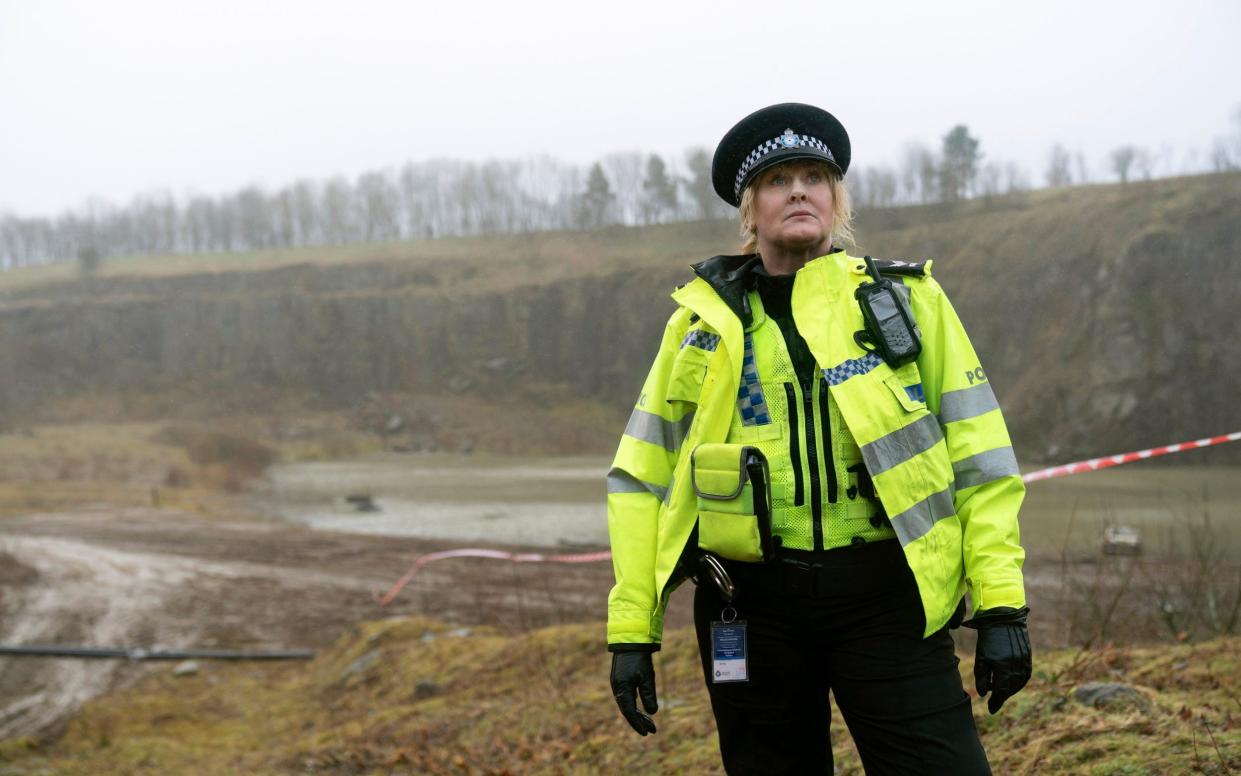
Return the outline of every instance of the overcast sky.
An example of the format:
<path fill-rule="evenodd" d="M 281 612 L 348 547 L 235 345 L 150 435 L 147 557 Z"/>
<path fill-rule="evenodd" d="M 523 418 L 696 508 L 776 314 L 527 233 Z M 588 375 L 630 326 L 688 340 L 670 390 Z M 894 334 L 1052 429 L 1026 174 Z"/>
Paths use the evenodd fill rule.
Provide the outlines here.
<path fill-rule="evenodd" d="M 347 175 L 439 156 L 476 159 L 544 153 L 581 163 L 614 151 L 641 150 L 679 156 L 691 145 L 713 146 L 734 121 L 765 104 L 791 100 L 815 103 L 838 115 L 852 136 L 854 165 L 896 162 L 902 145 L 915 139 L 934 146 L 954 123 L 968 124 L 988 158 L 1018 161 L 1039 181 L 1048 148 L 1056 141 L 1083 153 L 1096 176 L 1103 175 L 1105 153 L 1124 142 L 1171 151 L 1177 169 L 1192 147 L 1204 155 L 1241 103 L 1241 1 L 1157 2 L 815 2 L 481 2 L 270 1 L 0 0 L 0 208 L 23 216 L 55 213 L 94 195 L 118 203 L 152 189 L 215 194 L 254 182 L 273 187 L 303 176 Z"/>

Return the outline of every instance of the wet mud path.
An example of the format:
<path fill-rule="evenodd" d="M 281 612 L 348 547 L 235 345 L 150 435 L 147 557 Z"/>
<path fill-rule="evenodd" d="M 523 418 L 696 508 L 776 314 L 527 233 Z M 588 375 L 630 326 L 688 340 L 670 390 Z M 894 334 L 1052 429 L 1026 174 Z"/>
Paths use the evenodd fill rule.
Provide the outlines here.
<path fill-rule="evenodd" d="M 601 620 L 612 572 L 608 562 L 577 566 L 515 565 L 497 561 L 451 560 L 427 566 L 389 607 L 375 604 L 371 591 L 386 591 L 419 555 L 458 543 L 331 532 L 266 519 L 215 519 L 168 510 L 100 507 L 87 510 L 36 514 L 0 520 L 0 644 L 267 650 L 324 647 L 357 622 L 416 613 L 467 626 L 487 625 L 511 632 L 557 623 Z M 85 700 L 129 683 L 150 670 L 171 670 L 168 663 L 98 660 L 0 657 L 0 738 L 50 732 Z"/>

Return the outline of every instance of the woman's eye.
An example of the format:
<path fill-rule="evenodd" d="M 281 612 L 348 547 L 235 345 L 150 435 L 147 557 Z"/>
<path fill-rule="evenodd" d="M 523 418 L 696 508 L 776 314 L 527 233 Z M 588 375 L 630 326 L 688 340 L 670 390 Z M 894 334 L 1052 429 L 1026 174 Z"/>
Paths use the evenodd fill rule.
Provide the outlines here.
<path fill-rule="evenodd" d="M 786 177 L 782 174 L 778 174 L 772 177 L 771 182 L 774 185 L 784 185 L 786 181 Z"/>
<path fill-rule="evenodd" d="M 822 181 L 822 175 L 817 172 L 812 172 L 807 175 L 807 180 L 813 183 L 817 183 Z"/>

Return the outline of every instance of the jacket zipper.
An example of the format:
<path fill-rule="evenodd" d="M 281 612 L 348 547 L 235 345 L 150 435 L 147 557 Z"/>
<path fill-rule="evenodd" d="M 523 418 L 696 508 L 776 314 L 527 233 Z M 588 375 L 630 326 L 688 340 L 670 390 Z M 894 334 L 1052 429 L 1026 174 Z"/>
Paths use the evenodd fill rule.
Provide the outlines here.
<path fill-rule="evenodd" d="M 808 464 L 810 480 L 810 494 L 812 513 L 813 546 L 815 550 L 823 550 L 822 503 L 821 486 L 818 469 L 818 453 L 814 422 L 813 392 L 817 384 L 812 380 L 802 384 Z"/>
<path fill-rule="evenodd" d="M 804 473 L 802 467 L 800 451 L 800 436 L 798 424 L 797 401 L 793 384 L 789 382 L 784 384 L 787 402 L 789 430 L 790 434 L 789 447 L 791 466 L 794 472 L 795 484 L 795 492 L 794 505 L 801 506 L 805 503 L 804 484 Z"/>
<path fill-rule="evenodd" d="M 838 486 L 836 472 L 834 464 L 834 459 L 831 453 L 831 430 L 828 388 L 826 378 L 820 380 L 820 389 L 819 398 L 824 454 L 823 458 L 828 482 L 828 503 L 835 503 L 838 498 Z"/>

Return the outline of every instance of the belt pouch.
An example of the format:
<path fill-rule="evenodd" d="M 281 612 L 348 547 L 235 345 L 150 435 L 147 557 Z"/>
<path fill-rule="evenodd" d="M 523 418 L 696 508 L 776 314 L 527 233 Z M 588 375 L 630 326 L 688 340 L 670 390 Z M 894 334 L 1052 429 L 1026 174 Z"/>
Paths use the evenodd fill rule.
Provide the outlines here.
<path fill-rule="evenodd" d="M 707 443 L 696 447 L 691 455 L 691 475 L 698 502 L 698 537 L 699 547 L 726 559 L 747 562 L 761 562 L 773 556 L 769 505 L 770 478 L 766 459 L 758 448 L 739 444 Z"/>

